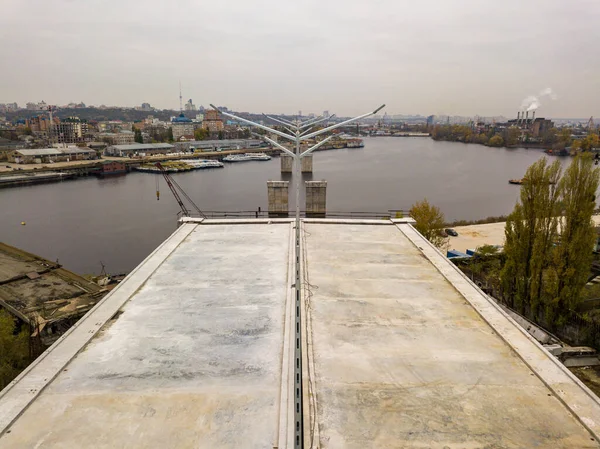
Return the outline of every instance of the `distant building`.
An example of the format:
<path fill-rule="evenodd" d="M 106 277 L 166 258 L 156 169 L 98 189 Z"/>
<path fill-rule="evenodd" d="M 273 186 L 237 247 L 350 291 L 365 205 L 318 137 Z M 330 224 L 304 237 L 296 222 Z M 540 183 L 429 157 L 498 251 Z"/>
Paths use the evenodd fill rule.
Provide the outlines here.
<path fill-rule="evenodd" d="M 196 110 L 196 106 L 193 103 L 192 99 L 190 99 L 186 102 L 185 106 L 185 110 L 188 111 L 194 111 Z"/>
<path fill-rule="evenodd" d="M 81 160 L 87 160 L 96 159 L 97 155 L 95 150 L 86 148 L 72 147 L 66 148 L 27 149 L 16 150 L 9 154 L 8 158 L 9 162 L 26 164 L 45 163 Z"/>
<path fill-rule="evenodd" d="M 549 130 L 554 127 L 554 123 L 550 120 L 543 118 L 536 118 L 530 126 L 533 137 L 539 137 Z"/>
<path fill-rule="evenodd" d="M 44 135 L 48 135 L 51 128 L 50 121 L 49 117 L 41 116 L 35 116 L 26 120 L 26 126 L 30 128 L 33 133 L 37 135 L 40 134 Z M 59 119 L 54 119 L 54 123 L 55 125 L 59 123 Z"/>
<path fill-rule="evenodd" d="M 0 112 L 4 113 L 17 111 L 19 108 L 18 104 L 16 103 L 8 103 L 4 104 L 0 104 Z"/>
<path fill-rule="evenodd" d="M 118 120 L 114 120 L 110 121 L 103 121 L 98 123 L 98 128 L 100 132 L 115 132 L 122 129 L 123 123 L 122 121 Z"/>
<path fill-rule="evenodd" d="M 222 120 L 218 111 L 214 110 L 206 110 L 204 115 L 204 119 L 202 123 L 202 127 L 209 130 L 211 132 L 216 132 L 220 131 L 224 129 L 224 125 Z"/>
<path fill-rule="evenodd" d="M 173 139 L 178 140 L 185 135 L 194 135 L 195 126 L 192 120 L 186 117 L 181 113 L 178 117 L 174 117 L 171 122 L 171 125 L 173 133 Z"/>
<path fill-rule="evenodd" d="M 173 152 L 175 147 L 173 145 L 161 143 L 155 144 L 141 144 L 119 145 L 108 146 L 105 151 L 108 156 L 130 157 L 143 154 L 147 155 L 152 154 L 167 154 Z"/>
<path fill-rule="evenodd" d="M 124 145 L 131 144 L 135 143 L 135 133 L 131 131 L 123 131 L 116 133 L 101 133 L 96 136 L 96 138 L 102 141 L 106 142 L 111 145 Z"/>
<path fill-rule="evenodd" d="M 126 173 L 127 171 L 127 167 L 123 162 L 117 161 L 105 161 L 102 165 L 100 175 L 105 176 Z"/>
<path fill-rule="evenodd" d="M 226 150 L 243 149 L 260 148 L 266 144 L 261 140 L 253 139 L 225 139 L 223 140 L 212 140 L 194 141 L 180 142 L 175 144 L 176 151 L 191 151 L 195 150 L 210 151 L 214 151 L 218 149 Z"/>
<path fill-rule="evenodd" d="M 519 117 L 519 115 L 517 119 L 508 120 L 505 127 L 515 126 L 521 129 L 524 133 L 529 132 L 531 136 L 536 138 L 541 136 L 547 131 L 554 127 L 554 122 L 550 120 L 543 118 L 539 117 L 535 118 L 535 110 L 530 119 L 527 114 L 525 117 Z"/>
<path fill-rule="evenodd" d="M 151 111 L 153 110 L 152 106 L 148 103 L 142 103 L 141 107 L 140 109 L 144 111 Z"/>
<path fill-rule="evenodd" d="M 83 142 L 86 140 L 88 133 L 88 122 L 77 117 L 69 117 L 57 123 L 54 127 L 53 137 L 60 143 L 76 143 Z"/>

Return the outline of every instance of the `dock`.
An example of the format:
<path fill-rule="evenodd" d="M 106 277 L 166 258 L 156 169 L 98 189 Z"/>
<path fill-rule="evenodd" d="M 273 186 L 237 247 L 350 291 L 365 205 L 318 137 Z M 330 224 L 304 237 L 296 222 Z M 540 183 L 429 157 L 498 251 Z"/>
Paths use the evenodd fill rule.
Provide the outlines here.
<path fill-rule="evenodd" d="M 71 173 L 49 171 L 51 172 L 15 174 L 12 174 L 0 176 L 0 188 L 5 187 L 19 186 L 23 185 L 44 183 L 64 181 L 75 177 L 75 174 Z"/>

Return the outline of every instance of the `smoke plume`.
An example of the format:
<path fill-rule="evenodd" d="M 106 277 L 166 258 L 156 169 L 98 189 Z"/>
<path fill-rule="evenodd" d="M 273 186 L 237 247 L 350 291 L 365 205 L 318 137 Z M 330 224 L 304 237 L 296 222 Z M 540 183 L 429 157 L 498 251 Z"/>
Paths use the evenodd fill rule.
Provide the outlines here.
<path fill-rule="evenodd" d="M 531 95 L 527 97 L 522 101 L 520 110 L 530 111 L 534 111 L 538 109 L 542 104 L 539 98 L 548 97 L 552 100 L 556 100 L 558 97 L 550 87 L 544 89 L 536 96 Z"/>

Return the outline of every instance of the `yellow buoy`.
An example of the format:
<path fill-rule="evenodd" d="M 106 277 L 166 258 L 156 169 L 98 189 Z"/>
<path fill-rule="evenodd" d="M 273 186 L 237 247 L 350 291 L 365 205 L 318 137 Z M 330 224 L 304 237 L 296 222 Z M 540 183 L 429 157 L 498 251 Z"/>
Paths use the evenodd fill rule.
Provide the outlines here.
<path fill-rule="evenodd" d="M 27 222 L 23 221 L 22 220 L 21 225 L 26 225 L 26 223 Z"/>

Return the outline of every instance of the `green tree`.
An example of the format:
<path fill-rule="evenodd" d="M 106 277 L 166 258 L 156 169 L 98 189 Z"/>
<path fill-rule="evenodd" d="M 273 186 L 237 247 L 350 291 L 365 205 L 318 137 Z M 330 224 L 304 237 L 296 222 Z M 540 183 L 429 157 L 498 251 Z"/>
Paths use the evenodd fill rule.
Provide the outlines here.
<path fill-rule="evenodd" d="M 173 142 L 174 140 L 172 127 L 169 127 L 167 133 L 167 138 L 169 142 Z"/>
<path fill-rule="evenodd" d="M 512 145 L 516 145 L 518 142 L 521 133 L 519 129 L 520 128 L 514 127 L 516 126 L 511 126 L 505 130 L 505 137 L 504 139 L 507 145 L 511 146 Z M 502 146 L 500 145 L 493 145 L 496 146 Z"/>
<path fill-rule="evenodd" d="M 487 256 L 494 255 L 498 254 L 498 249 L 497 247 L 493 245 L 486 244 L 476 248 L 476 254 L 483 256 Z"/>
<path fill-rule="evenodd" d="M 143 143 L 143 138 L 142 133 L 140 129 L 134 129 L 134 135 L 135 133 L 134 140 L 137 143 Z"/>
<path fill-rule="evenodd" d="M 27 330 L 23 329 L 17 333 L 16 321 L 9 313 L 4 310 L 0 309 L 0 390 L 10 383 L 29 363 L 29 339 Z"/>
<path fill-rule="evenodd" d="M 546 309 L 546 316 L 549 323 L 561 324 L 566 316 L 568 311 L 576 309 L 581 299 L 582 290 L 586 283 L 593 257 L 592 251 L 596 238 L 595 228 L 592 220 L 592 216 L 596 203 L 595 194 L 599 187 L 600 169 L 594 168 L 592 155 L 588 154 L 579 154 L 566 171 L 560 183 L 560 188 L 562 195 L 563 217 L 560 241 L 555 250 L 554 268 L 551 272 L 550 280 L 554 290 L 554 294 Z"/>
<path fill-rule="evenodd" d="M 218 134 L 218 138 L 219 140 L 223 140 L 224 136 L 223 131 L 219 131 Z"/>
<path fill-rule="evenodd" d="M 501 135 L 497 134 L 495 134 L 491 139 L 490 137 L 488 144 L 493 147 L 500 147 L 504 145 L 504 140 Z"/>
<path fill-rule="evenodd" d="M 424 199 L 423 201 L 417 202 L 410 208 L 410 216 L 416 221 L 415 228 L 428 240 L 437 247 L 440 247 L 444 244 L 445 240 L 441 232 L 445 224 L 444 216 L 438 207 L 429 204 L 428 200 Z"/>
<path fill-rule="evenodd" d="M 542 142 L 546 145 L 553 145 L 558 142 L 558 130 L 555 128 L 551 128 L 543 133 L 541 137 Z"/>
<path fill-rule="evenodd" d="M 194 136 L 195 140 L 199 141 L 207 139 L 210 135 L 210 132 L 206 129 L 202 128 L 198 128 L 194 130 Z"/>
<path fill-rule="evenodd" d="M 505 228 L 505 244 L 504 248 L 506 261 L 501 274 L 504 295 L 511 305 L 520 311 L 528 313 L 535 319 L 544 293 L 543 288 L 544 273 L 551 261 L 552 249 L 557 237 L 558 218 L 560 205 L 560 190 L 558 184 L 561 170 L 559 161 L 555 161 L 552 165 L 548 165 L 547 160 L 543 158 L 530 166 L 527 171 L 520 192 L 520 197 L 512 213 L 508 216 Z"/>
<path fill-rule="evenodd" d="M 571 137 L 572 133 L 572 129 L 564 127 L 563 129 L 562 127 L 558 133 L 558 136 L 559 142 L 564 142 L 565 146 L 569 146 L 571 142 L 572 138 Z"/>

